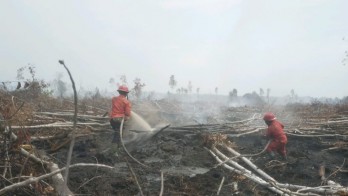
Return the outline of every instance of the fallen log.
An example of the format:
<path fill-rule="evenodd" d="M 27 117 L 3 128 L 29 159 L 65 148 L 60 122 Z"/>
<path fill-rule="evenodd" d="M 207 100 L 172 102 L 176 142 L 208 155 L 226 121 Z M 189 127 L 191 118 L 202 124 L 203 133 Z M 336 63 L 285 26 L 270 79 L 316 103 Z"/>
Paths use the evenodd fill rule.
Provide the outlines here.
<path fill-rule="evenodd" d="M 308 134 L 304 135 L 300 134 L 296 134 L 288 132 L 285 133 L 288 135 L 299 137 L 347 137 L 347 135 L 333 134 L 319 134 L 321 135 L 313 134 Z"/>
<path fill-rule="evenodd" d="M 256 128 L 255 130 L 247 132 L 236 134 L 227 134 L 229 138 L 230 137 L 238 137 L 249 134 L 255 133 L 260 131 L 261 129 L 260 128 Z"/>
<path fill-rule="evenodd" d="M 41 141 L 50 140 L 59 139 L 66 138 L 68 134 L 62 134 L 64 135 L 59 135 L 47 136 L 43 136 L 31 137 L 31 141 Z"/>
<path fill-rule="evenodd" d="M 258 114 L 254 114 L 253 117 L 250 118 L 245 120 L 237 121 L 223 123 L 217 124 L 219 123 L 209 124 L 204 124 L 190 125 L 175 127 L 170 127 L 173 129 L 185 129 L 183 130 L 192 129 L 210 128 L 217 127 L 226 126 L 230 128 L 232 128 L 226 125 L 228 125 L 244 123 L 259 119 L 258 118 Z"/>
<path fill-rule="evenodd" d="M 266 187 L 272 191 L 278 194 L 283 195 L 284 195 L 284 192 L 277 189 L 270 185 L 271 184 L 267 182 L 255 175 L 251 173 L 246 173 L 239 170 L 230 166 L 225 163 L 211 150 L 206 148 L 210 153 L 219 163 L 223 163 L 223 166 L 227 169 L 240 175 L 242 175 L 246 177 L 250 180 L 256 183 Z"/>
<path fill-rule="evenodd" d="M 261 185 L 266 187 L 275 192 L 282 195 L 283 194 L 288 193 L 291 195 L 306 195 L 314 193 L 323 194 L 325 195 L 330 194 L 336 195 L 341 194 L 341 195 L 348 194 L 348 187 L 344 187 L 336 184 L 331 186 L 309 187 L 300 185 L 288 184 L 280 183 L 272 181 L 268 182 L 259 177 L 252 173 L 250 174 L 246 172 L 243 172 L 235 168 L 231 167 L 225 163 L 211 150 L 207 149 L 219 163 L 223 163 L 223 166 L 228 169 L 239 174 L 244 176 L 253 181 Z M 304 192 L 304 191 L 308 192 L 306 194 L 298 193 L 289 190 L 300 190 Z M 225 154 L 224 156 L 228 158 Z M 248 169 L 243 169 L 246 170 Z"/>
<path fill-rule="evenodd" d="M 248 159 L 242 156 L 241 159 L 250 167 L 255 171 L 261 175 L 263 177 L 268 180 L 276 182 L 276 180 L 272 177 L 270 176 L 254 164 Z M 234 155 L 236 156 L 240 156 L 242 155 L 233 149 L 225 145 L 224 146 L 225 148 Z"/>
<path fill-rule="evenodd" d="M 28 126 L 13 126 L 10 128 L 15 129 L 28 129 L 45 128 L 49 128 L 72 127 L 74 126 L 72 122 L 66 122 L 64 123 L 54 123 L 38 125 Z M 76 123 L 76 125 L 87 126 L 93 125 L 94 126 L 110 126 L 110 124 L 108 123 L 99 123 L 93 122 L 95 123 Z"/>
<path fill-rule="evenodd" d="M 50 177 L 56 175 L 61 172 L 66 170 L 66 167 L 56 170 L 53 171 L 47 174 L 37 177 L 30 177 L 29 179 L 7 186 L 0 190 L 0 195 L 2 195 L 9 191 L 14 190 L 14 189 L 29 185 L 29 184 L 34 183 L 39 181 Z M 69 166 L 69 168 L 82 167 L 98 167 L 102 168 L 111 169 L 113 170 L 114 168 L 110 166 L 101 164 L 83 163 L 77 163 L 79 164 L 74 164 Z"/>
<path fill-rule="evenodd" d="M 268 143 L 267 143 L 262 151 L 255 154 L 240 154 L 236 156 L 232 157 L 228 159 L 223 162 L 224 163 L 230 160 L 235 159 L 242 157 L 251 157 L 260 155 L 265 152 L 268 146 L 271 142 L 271 140 L 269 140 Z M 213 168 L 216 168 L 218 166 L 222 165 L 222 163 L 220 163 Z"/>
<path fill-rule="evenodd" d="M 56 191 L 58 195 L 66 195 L 68 196 L 73 195 L 73 194 L 67 186 L 63 177 L 61 173 L 62 172 L 58 172 L 57 174 L 52 176 L 52 178 L 51 178 L 54 185 Z M 59 170 L 59 168 L 57 164 L 50 162 L 52 163 L 47 164 L 48 169 L 49 167 L 50 172 L 55 172 Z"/>
<path fill-rule="evenodd" d="M 55 171 L 59 171 L 58 165 L 52 162 L 47 161 L 39 158 L 38 157 L 22 148 L 20 148 L 20 153 L 25 156 L 38 163 L 41 164 L 45 165 L 51 172 L 51 173 L 55 173 L 52 176 L 53 186 L 57 191 L 58 195 L 72 195 L 72 193 L 65 183 L 63 177 L 61 173 Z M 19 186 L 24 186 L 34 182 L 36 182 L 42 179 L 39 179 L 35 180 L 34 178 L 30 178 L 29 177 L 28 182 L 21 181 L 23 182 L 15 183 Z M 12 132 L 11 133 L 11 137 L 10 135 L 11 140 L 16 141 L 18 137 Z M 7 189 L 8 186 L 0 190 L 0 195 L 2 194 L 1 190 L 4 190 L 4 193 L 11 189 Z"/>
<path fill-rule="evenodd" d="M 74 115 L 74 113 L 59 113 L 43 112 L 36 112 L 36 114 L 44 115 L 55 116 L 60 116 L 73 117 Z M 102 120 L 110 118 L 108 117 L 98 116 L 88 115 L 82 114 L 78 114 L 78 116 L 76 117 L 81 118 L 96 119 L 100 119 Z"/>
<path fill-rule="evenodd" d="M 221 152 L 215 147 L 212 148 L 212 149 L 214 153 L 218 155 L 228 162 L 229 163 L 235 168 L 240 171 L 246 173 L 251 174 L 252 172 L 246 169 L 240 165 L 236 162 L 232 160 Z"/>

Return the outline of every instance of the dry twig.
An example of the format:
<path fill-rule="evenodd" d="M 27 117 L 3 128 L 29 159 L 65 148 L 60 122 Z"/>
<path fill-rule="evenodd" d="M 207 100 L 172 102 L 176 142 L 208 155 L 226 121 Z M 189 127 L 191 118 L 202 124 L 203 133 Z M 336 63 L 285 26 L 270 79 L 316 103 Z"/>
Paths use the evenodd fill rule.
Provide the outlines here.
<path fill-rule="evenodd" d="M 69 70 L 65 64 L 63 60 L 59 60 L 59 63 L 62 64 L 68 73 L 72 84 L 72 86 L 74 93 L 74 111 L 73 124 L 74 122 L 73 128 L 70 145 L 69 148 L 66 167 L 67 168 L 65 171 L 65 177 L 64 182 L 65 180 L 65 185 L 67 185 L 69 172 L 69 167 L 71 160 L 72 153 L 75 141 L 75 132 L 77 120 L 77 110 L 78 112 L 77 103 L 77 94 L 74 80 Z"/>
<path fill-rule="evenodd" d="M 217 193 L 217 195 L 219 195 L 223 184 L 225 179 L 224 175 L 220 183 Z"/>
<path fill-rule="evenodd" d="M 162 196 L 164 191 L 164 182 L 163 171 L 161 171 L 161 188 L 159 196 Z"/>
<path fill-rule="evenodd" d="M 134 180 L 135 181 L 140 192 L 140 195 L 143 196 L 144 195 L 142 191 L 141 187 L 137 179 L 137 177 L 128 161 L 126 157 L 125 160 L 130 171 Z"/>

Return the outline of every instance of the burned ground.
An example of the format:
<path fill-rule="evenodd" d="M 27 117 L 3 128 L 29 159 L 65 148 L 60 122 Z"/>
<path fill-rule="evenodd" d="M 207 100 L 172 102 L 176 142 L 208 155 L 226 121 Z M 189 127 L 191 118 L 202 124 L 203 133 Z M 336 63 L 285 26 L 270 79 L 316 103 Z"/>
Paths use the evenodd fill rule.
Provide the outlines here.
<path fill-rule="evenodd" d="M 163 172 L 163 195 L 216 195 L 224 178 L 219 195 L 268 195 L 276 194 L 263 186 L 242 175 L 225 168 L 217 162 L 208 150 L 217 147 L 228 157 L 233 157 L 227 150 L 220 148 L 220 144 L 227 144 L 240 153 L 245 155 L 256 154 L 262 151 L 267 142 L 262 133 L 266 127 L 260 117 L 265 109 L 254 107 L 248 107 L 228 108 L 223 105 L 211 108 L 201 103 L 191 104 L 161 100 L 134 103 L 134 110 L 146 119 L 152 127 L 162 124 L 171 123 L 170 127 L 148 139 L 127 144 L 126 147 L 137 160 L 146 165 L 145 167 L 130 159 L 124 151 L 119 152 L 117 157 L 110 151 L 112 134 L 106 118 L 102 118 L 103 111 L 94 107 L 90 102 L 84 102 L 85 110 L 79 113 L 79 122 L 77 136 L 72 158 L 72 163 L 94 163 L 112 166 L 113 170 L 96 167 L 79 167 L 70 169 L 68 186 L 73 193 L 87 195 L 138 195 L 140 191 L 135 181 L 138 181 L 144 195 L 159 195 L 162 181 L 160 172 Z M 265 153 L 248 157 L 253 163 L 280 183 L 286 183 L 312 187 L 327 185 L 329 180 L 344 187 L 348 186 L 348 166 L 344 158 L 348 157 L 347 124 L 348 115 L 337 106 L 322 105 L 319 110 L 317 105 L 306 105 L 302 107 L 285 108 L 280 106 L 273 108 L 277 115 L 279 120 L 285 124 L 285 130 L 288 134 L 288 161 L 283 161 L 278 157 L 272 161 Z M 58 164 L 61 169 L 66 163 L 69 140 L 67 136 L 71 128 L 67 122 L 71 122 L 71 110 L 62 111 L 57 108 L 44 107 L 42 102 L 40 111 L 32 111 L 33 120 L 23 128 L 16 128 L 16 123 L 12 124 L 13 132 L 20 136 L 24 129 L 26 133 L 30 133 L 31 140 L 27 142 L 23 136 L 14 148 L 9 151 L 9 163 L 2 160 L 1 165 L 11 165 L 11 174 L 7 171 L 2 181 L 2 187 L 15 183 L 14 178 L 20 176 L 38 176 L 47 173 L 47 169 L 19 154 L 18 149 L 23 148 L 27 145 L 34 146 L 36 150 L 31 151 L 40 157 L 44 157 Z M 9 191 L 7 194 L 25 195 L 56 195 L 56 190 L 49 188 L 52 181 L 48 178 L 43 181 Z M 240 159 L 235 159 L 239 164 L 249 170 L 253 170 Z M 29 127 L 47 123 L 52 127 L 34 128 Z M 71 109 L 71 102 L 64 102 L 60 105 Z M 324 178 L 319 175 L 320 167 L 325 169 Z M 136 173 L 136 180 L 131 174 L 129 167 Z"/>
<path fill-rule="evenodd" d="M 203 147 L 202 133 L 194 133 L 168 129 L 140 146 L 131 153 L 137 158 L 142 161 L 151 168 L 145 168 L 135 163 L 131 163 L 140 180 L 143 190 L 146 195 L 157 195 L 160 190 L 160 171 L 164 171 L 165 195 L 215 195 L 221 182 L 222 177 L 226 178 L 221 190 L 220 195 L 228 195 L 237 191 L 232 188 L 235 182 L 238 186 L 238 192 L 242 195 L 256 194 L 261 195 L 271 194 L 268 190 L 252 182 L 248 179 L 227 170 L 219 166 L 215 168 L 217 163 Z M 288 162 L 283 162 L 279 156 L 276 160 L 272 160 L 265 154 L 251 158 L 252 162 L 280 182 L 316 187 L 321 185 L 322 181 L 318 173 L 320 166 L 325 164 L 326 174 L 332 174 L 341 166 L 348 154 L 347 150 L 341 149 L 330 151 L 322 151 L 330 147 L 329 143 L 337 142 L 338 138 L 325 139 L 321 138 L 289 136 L 288 151 Z M 97 162 L 116 166 L 121 173 L 98 172 L 95 168 L 82 172 L 79 168 L 71 171 L 70 187 L 78 187 L 95 176 L 100 176 L 75 192 L 81 194 L 103 195 L 107 194 L 128 195 L 136 194 L 138 190 L 128 171 L 127 166 L 121 158 L 105 153 L 98 153 L 79 151 L 78 145 L 86 146 L 82 143 L 77 143 L 75 162 Z M 256 133 L 239 137 L 229 138 L 234 144 L 236 150 L 243 154 L 251 154 L 261 152 L 267 141 L 260 134 Z M 338 172 L 329 178 L 344 186 L 348 185 L 348 173 Z M 87 142 L 92 143 L 105 142 L 106 138 L 96 138 Z M 66 152 L 62 151 L 61 157 L 56 157 L 63 161 Z"/>

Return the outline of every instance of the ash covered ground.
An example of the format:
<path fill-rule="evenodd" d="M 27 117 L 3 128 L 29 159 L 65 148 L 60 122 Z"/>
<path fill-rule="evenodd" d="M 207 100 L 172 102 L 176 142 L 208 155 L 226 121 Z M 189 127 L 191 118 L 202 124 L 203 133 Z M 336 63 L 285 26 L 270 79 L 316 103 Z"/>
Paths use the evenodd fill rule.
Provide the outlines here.
<path fill-rule="evenodd" d="M 338 105 L 317 103 L 313 104 L 289 104 L 285 106 L 273 106 L 261 105 L 230 107 L 222 102 L 188 102 L 169 99 L 133 102 L 133 110 L 143 118 L 154 129 L 148 130 L 135 130 L 133 140 L 128 140 L 126 147 L 130 153 L 140 164 L 129 157 L 123 150 L 116 155 L 110 149 L 114 148 L 111 142 L 113 132 L 108 123 L 108 117 L 102 117 L 105 111 L 98 109 L 109 104 L 109 99 L 102 99 L 91 103 L 83 102 L 79 105 L 78 125 L 76 131 L 76 140 L 72 157 L 72 163 L 91 163 L 108 165 L 114 169 L 107 169 L 99 167 L 76 167 L 70 169 L 68 187 L 75 195 L 142 195 L 159 195 L 163 186 L 163 195 L 225 195 L 276 195 L 278 190 L 274 191 L 267 185 L 255 182 L 256 177 L 250 178 L 227 167 L 219 163 L 209 150 L 214 150 L 215 147 L 228 157 L 235 157 L 222 145 L 227 145 L 240 153 L 279 183 L 296 185 L 300 187 L 291 191 L 308 194 L 308 187 L 339 187 L 345 189 L 348 185 L 348 165 L 345 159 L 348 155 L 348 110 L 346 105 Z M 69 146 L 73 112 L 71 102 L 55 102 L 51 99 L 43 99 L 37 108 L 22 108 L 22 112 L 15 121 L 27 125 L 26 132 L 19 126 L 12 126 L 14 133 L 20 137 L 13 146 L 9 146 L 9 162 L 2 160 L 1 165 L 12 165 L 8 171 L 1 170 L 9 179 L 1 181 L 3 187 L 9 186 L 16 176 L 39 176 L 47 173 L 47 168 L 19 153 L 18 148 L 24 148 L 39 157 L 45 157 L 62 168 L 66 165 Z M 285 130 L 288 136 L 288 160 L 284 161 L 277 157 L 273 160 L 264 153 L 260 154 L 268 140 L 262 136 L 266 126 L 261 118 L 265 111 L 272 111 L 285 126 Z M 57 190 L 51 188 L 54 183 L 48 178 L 42 181 L 6 192 L 11 195 L 57 195 Z M 240 158 L 232 159 L 248 171 L 258 174 Z M 30 133 L 31 141 L 27 141 L 22 133 Z M 171 125 L 160 132 L 156 132 L 168 124 Z M 324 192 L 314 192 L 320 195 L 328 195 Z M 341 191 L 336 193 L 343 195 L 348 192 Z M 32 119 L 25 121 L 21 119 Z"/>
<path fill-rule="evenodd" d="M 112 131 L 107 130 L 89 137 L 81 137 L 75 145 L 72 162 L 99 163 L 114 166 L 115 171 L 108 171 L 96 168 L 71 169 L 69 186 L 74 193 L 92 195 L 140 195 L 139 189 L 126 163 L 126 158 L 132 168 L 142 189 L 143 195 L 159 195 L 161 188 L 161 172 L 163 172 L 164 195 L 216 195 L 223 177 L 224 181 L 220 189 L 219 195 L 271 195 L 275 193 L 243 176 L 235 173 L 221 166 L 204 147 L 209 147 L 205 140 L 206 135 L 215 134 L 226 135 L 235 150 L 242 154 L 255 154 L 261 152 L 268 141 L 262 135 L 262 129 L 266 128 L 262 120 L 254 114 L 262 114 L 263 110 L 252 107 L 224 108 L 216 108 L 202 113 L 207 107 L 196 105 L 191 113 L 181 110 L 182 105 L 178 103 L 174 105 L 165 102 L 156 104 L 161 104 L 161 110 L 154 111 L 154 103 L 139 104 L 135 106 L 135 110 L 153 126 L 160 124 L 171 123 L 170 127 L 159 133 L 149 139 L 127 144 L 127 148 L 134 157 L 148 167 L 144 167 L 132 160 L 123 152 L 116 156 L 107 150 L 111 145 Z M 348 174 L 345 170 L 348 166 L 345 162 L 345 158 L 348 157 L 347 144 L 347 137 L 333 136 L 331 134 L 347 134 L 346 125 L 340 125 L 328 127 L 322 119 L 326 115 L 324 110 L 317 114 L 310 111 L 314 108 L 294 112 L 286 112 L 285 108 L 277 108 L 278 119 L 284 123 L 288 134 L 288 160 L 284 161 L 277 157 L 274 161 L 265 154 L 258 155 L 249 158 L 252 162 L 279 182 L 314 187 L 320 186 L 329 180 L 344 186 L 348 186 Z M 53 156 L 65 164 L 66 149 L 62 149 Z M 325 181 L 319 174 L 320 167 L 325 167 Z M 244 135 L 240 134 L 256 129 L 260 127 L 260 131 Z M 343 114 L 330 114 L 332 118 L 341 118 Z M 236 161 L 250 170 L 240 159 Z M 243 121 L 251 118 L 255 119 L 235 124 L 233 122 Z M 312 135 L 325 134 L 325 138 Z M 298 131 L 307 136 L 297 136 Z"/>

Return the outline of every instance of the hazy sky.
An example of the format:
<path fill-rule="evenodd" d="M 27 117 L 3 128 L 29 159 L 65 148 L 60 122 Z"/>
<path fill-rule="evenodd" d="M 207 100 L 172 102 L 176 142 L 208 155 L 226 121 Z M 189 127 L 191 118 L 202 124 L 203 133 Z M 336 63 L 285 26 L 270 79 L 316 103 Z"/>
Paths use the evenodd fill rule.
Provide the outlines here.
<path fill-rule="evenodd" d="M 194 91 L 198 86 L 201 93 L 213 93 L 216 86 L 219 90 L 219 94 L 226 94 L 234 88 L 238 90 L 239 94 L 271 88 L 271 95 L 282 96 L 289 95 L 292 88 L 300 96 L 316 96 L 339 97 L 348 96 L 348 61 L 345 66 L 342 61 L 346 56 L 345 52 L 348 48 L 348 0 L 257 0 L 253 1 L 231 0 L 147 0 L 73 1 L 69 0 L 49 1 L 45 0 L 21 1 L 2 0 L 0 4 L 0 81 L 15 80 L 17 69 L 29 63 L 35 65 L 39 77 L 48 80 L 53 80 L 59 71 L 65 74 L 63 67 L 58 64 L 58 59 L 63 59 L 72 72 L 78 87 L 108 89 L 112 89 L 109 83 L 111 76 L 117 79 L 122 75 L 126 75 L 129 83 L 138 76 L 146 85 L 144 90 L 165 92 L 169 90 L 169 76 L 174 75 L 178 83 L 178 87 L 187 87 L 189 81 L 192 81 Z"/>

